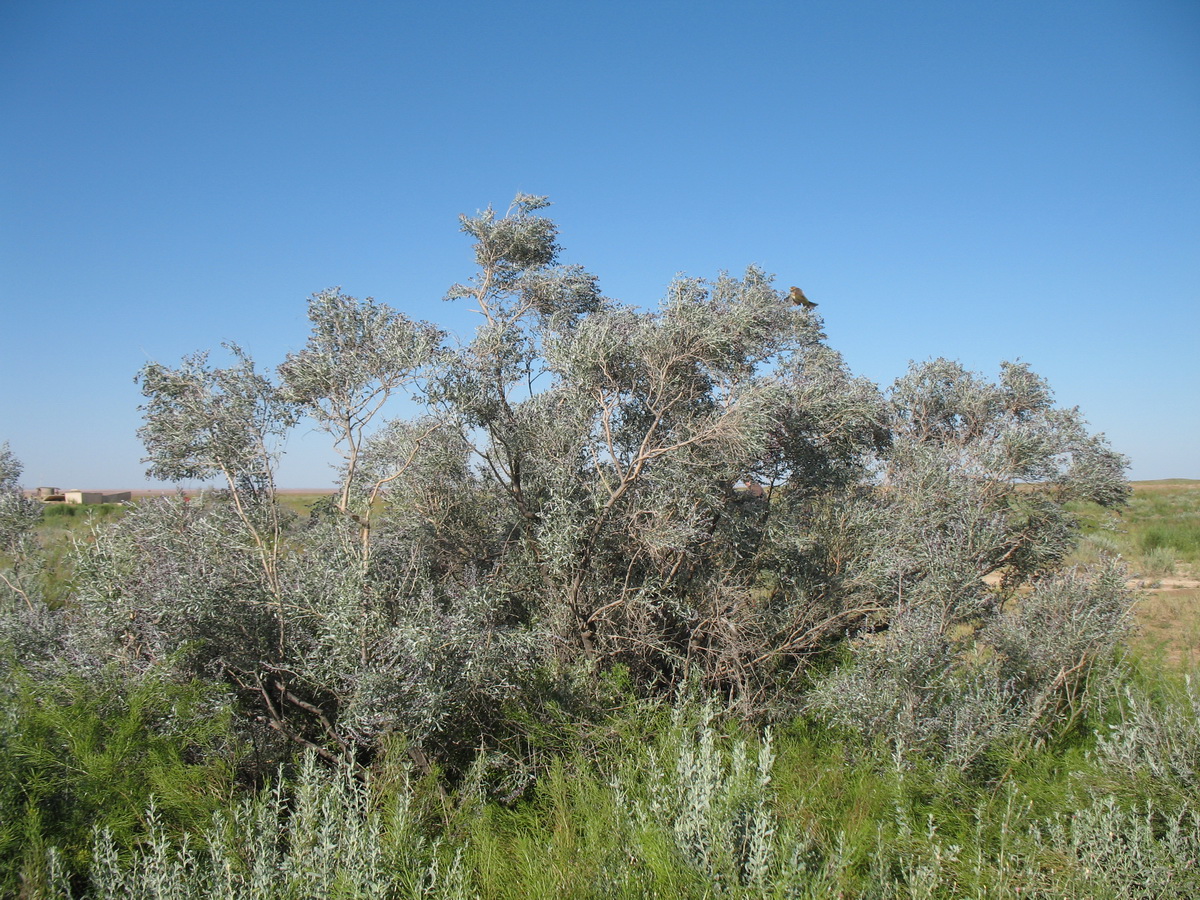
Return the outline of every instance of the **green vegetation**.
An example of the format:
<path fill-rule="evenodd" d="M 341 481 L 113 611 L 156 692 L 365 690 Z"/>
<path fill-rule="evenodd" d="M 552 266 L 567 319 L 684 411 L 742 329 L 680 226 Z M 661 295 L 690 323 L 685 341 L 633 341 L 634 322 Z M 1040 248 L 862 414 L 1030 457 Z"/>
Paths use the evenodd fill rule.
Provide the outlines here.
<path fill-rule="evenodd" d="M 48 523 L 63 519 L 82 519 L 93 523 L 98 521 L 109 520 L 117 516 L 125 509 L 125 505 L 120 503 L 83 504 L 45 503 L 43 507 L 43 519 Z"/>
<path fill-rule="evenodd" d="M 66 602 L 71 594 L 74 574 L 74 545 L 77 540 L 86 541 L 93 528 L 118 520 L 129 508 L 123 503 L 91 504 L 40 503 L 41 520 L 34 532 L 43 549 L 42 553 L 44 586 L 47 603 L 54 608 Z"/>
<path fill-rule="evenodd" d="M 941 358 L 914 365 L 887 390 L 852 375 L 823 335 L 819 318 L 753 267 L 743 277 L 679 278 L 654 312 L 611 301 L 582 267 L 563 265 L 544 198 L 519 196 L 505 216 L 488 210 L 461 222 L 474 244 L 476 271 L 447 294 L 476 308 L 482 324 L 472 339 L 457 339 L 375 301 L 323 290 L 309 300 L 309 341 L 270 372 L 233 344 L 224 368 L 202 353 L 140 371 L 149 472 L 165 481 L 215 480 L 223 489 L 138 502 L 120 513 L 50 517 L 16 487 L 21 465 L 0 446 L 0 803 L 0 893 L 25 897 L 1190 897 L 1198 893 L 1200 701 L 1182 654 L 1148 664 L 1128 648 L 1135 599 L 1118 555 L 1136 550 L 1141 568 L 1191 565 L 1181 502 L 1164 494 L 1126 514 L 1125 463 L 1025 365 L 1003 364 L 993 379 Z M 304 416 L 326 431 L 343 460 L 339 484 L 325 497 L 284 496 L 274 486 L 278 446 Z M 389 397 L 412 397 L 415 416 L 387 419 Z"/>
<path fill-rule="evenodd" d="M 0 807 L 7 811 L 0 828 L 0 870 L 38 872 L 45 862 L 47 848 L 55 848 L 61 861 L 79 872 L 87 869 L 94 825 L 102 824 L 124 847 L 134 846 L 144 830 L 146 812 L 153 801 L 161 823 L 179 833 L 206 823 L 230 792 L 234 762 L 228 711 L 209 686 L 198 683 L 178 684 L 153 674 L 133 681 L 112 674 L 86 679 L 67 670 L 48 680 L 17 670 L 8 675 L 2 687 L 8 719 L 0 752 Z"/>
<path fill-rule="evenodd" d="M 278 496 L 280 505 L 297 516 L 307 517 L 312 514 L 314 507 L 318 508 L 324 503 L 328 503 L 331 496 L 330 492 L 322 493 L 303 493 L 281 492 Z"/>
<path fill-rule="evenodd" d="M 381 755 L 365 779 L 325 768 L 309 753 L 289 776 L 227 805 L 185 845 L 160 806 L 147 806 L 140 839 L 131 845 L 108 829 L 94 835 L 91 885 L 102 896 L 179 898 L 470 897 L 896 897 L 1187 898 L 1200 891 L 1200 805 L 1195 783 L 1200 747 L 1195 687 L 1131 670 L 1126 690 L 1094 711 L 1104 718 L 1060 734 L 1053 746 L 1015 746 L 972 772 L 897 766 L 852 739 L 800 723 L 777 732 L 758 732 L 714 720 L 709 706 L 633 704 L 571 742 L 518 803 L 490 800 L 476 773 L 445 797 L 394 748 Z M 47 878 L 67 870 L 66 860 L 52 856 Z M 66 896 L 66 875 L 43 896 Z"/>
<path fill-rule="evenodd" d="M 1074 504 L 1070 507 L 1084 520 L 1084 551 L 1098 549 L 1119 553 L 1129 561 L 1134 570 L 1152 578 L 1173 574 L 1177 563 L 1190 567 L 1200 565 L 1200 482 L 1182 479 L 1135 483 L 1128 507 L 1109 511 L 1094 504 Z"/>

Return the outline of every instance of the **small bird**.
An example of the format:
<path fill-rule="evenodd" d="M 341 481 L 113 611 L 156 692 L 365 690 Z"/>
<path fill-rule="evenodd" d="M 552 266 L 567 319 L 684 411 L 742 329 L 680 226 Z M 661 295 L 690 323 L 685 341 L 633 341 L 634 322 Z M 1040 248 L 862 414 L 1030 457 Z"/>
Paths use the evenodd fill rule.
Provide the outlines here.
<path fill-rule="evenodd" d="M 802 306 L 806 311 L 810 311 L 818 305 L 807 298 L 802 290 L 798 287 L 792 286 L 789 292 L 789 298 L 795 305 Z"/>

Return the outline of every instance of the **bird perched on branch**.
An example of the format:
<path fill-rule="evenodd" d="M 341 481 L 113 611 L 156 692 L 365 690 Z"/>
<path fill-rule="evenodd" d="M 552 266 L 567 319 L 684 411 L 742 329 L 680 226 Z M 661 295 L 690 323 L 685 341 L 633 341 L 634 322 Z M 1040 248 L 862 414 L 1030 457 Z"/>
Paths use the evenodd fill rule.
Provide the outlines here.
<path fill-rule="evenodd" d="M 810 311 L 818 305 L 808 299 L 799 287 L 791 286 L 789 293 L 789 298 L 795 305 L 802 306 L 806 311 Z"/>

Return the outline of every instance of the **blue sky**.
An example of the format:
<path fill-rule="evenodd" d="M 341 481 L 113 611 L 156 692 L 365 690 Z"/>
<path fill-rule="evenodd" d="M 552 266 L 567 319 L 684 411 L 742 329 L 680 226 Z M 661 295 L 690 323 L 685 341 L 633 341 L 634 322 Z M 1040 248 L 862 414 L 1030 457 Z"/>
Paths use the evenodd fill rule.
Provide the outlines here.
<path fill-rule="evenodd" d="M 550 195 L 567 261 L 588 266 L 610 297 L 653 306 L 677 271 L 706 276 L 756 263 L 817 300 L 831 341 L 856 372 L 888 385 L 914 360 L 946 355 L 992 375 L 1004 359 L 1025 359 L 1133 461 L 1133 478 L 1200 477 L 1200 5 L 1186 0 L 1111 2 L 537 2 L 379 3 L 0 1 L 0 436 L 26 464 L 25 484 L 110 488 L 145 485 L 134 373 L 149 359 L 173 365 L 183 354 L 234 339 L 269 368 L 306 340 L 305 298 L 333 284 L 466 333 L 473 319 L 441 299 L 448 285 L 470 274 L 469 240 L 457 231 L 457 214 L 508 202 L 517 191 Z M 293 488 L 330 484 L 328 442 L 305 426 L 290 440 L 280 482 Z"/>

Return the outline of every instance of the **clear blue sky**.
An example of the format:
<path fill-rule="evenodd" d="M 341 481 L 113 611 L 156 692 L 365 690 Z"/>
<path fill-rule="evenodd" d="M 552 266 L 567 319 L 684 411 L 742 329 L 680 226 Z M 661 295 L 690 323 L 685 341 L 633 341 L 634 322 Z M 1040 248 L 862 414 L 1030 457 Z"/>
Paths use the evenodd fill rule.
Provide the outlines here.
<path fill-rule="evenodd" d="M 567 260 L 596 271 L 607 295 L 652 306 L 676 272 L 707 276 L 757 263 L 819 302 L 831 341 L 856 372 L 888 385 L 913 360 L 946 355 L 993 375 L 1001 360 L 1021 358 L 1050 380 L 1062 405 L 1076 406 L 1132 460 L 1134 478 L 1200 477 L 1200 5 L 1192 0 L 1057 2 L 529 2 L 381 3 L 0 0 L 0 436 L 26 464 L 25 485 L 112 488 L 145 485 L 134 373 L 149 359 L 174 365 L 183 354 L 234 339 L 270 368 L 306 340 L 305 297 L 332 284 L 463 331 L 473 320 L 439 298 L 470 271 L 469 240 L 457 232 L 457 214 L 508 202 L 517 190 L 551 196 Z M 330 484 L 328 443 L 303 427 L 291 443 L 280 481 L 295 488 Z"/>

